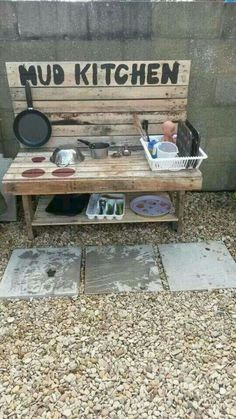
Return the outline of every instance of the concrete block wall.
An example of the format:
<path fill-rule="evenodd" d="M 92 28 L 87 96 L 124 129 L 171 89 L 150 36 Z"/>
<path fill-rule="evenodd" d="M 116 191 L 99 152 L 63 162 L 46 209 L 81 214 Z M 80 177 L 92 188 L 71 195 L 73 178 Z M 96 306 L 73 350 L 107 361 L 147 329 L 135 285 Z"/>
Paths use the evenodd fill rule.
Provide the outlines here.
<path fill-rule="evenodd" d="M 203 146 L 210 158 L 202 166 L 205 190 L 236 190 L 236 126 L 235 121 L 236 107 L 236 4 L 224 4 L 222 0 L 214 1 L 209 0 L 192 2 L 140 1 L 93 1 L 58 2 L 54 1 L 0 1 L 0 124 L 1 129 L 0 142 L 6 156 L 14 156 L 19 148 L 12 130 L 13 116 L 5 69 L 5 61 L 90 60 L 135 60 L 192 59 L 189 95 L 188 117 L 201 133 Z"/>

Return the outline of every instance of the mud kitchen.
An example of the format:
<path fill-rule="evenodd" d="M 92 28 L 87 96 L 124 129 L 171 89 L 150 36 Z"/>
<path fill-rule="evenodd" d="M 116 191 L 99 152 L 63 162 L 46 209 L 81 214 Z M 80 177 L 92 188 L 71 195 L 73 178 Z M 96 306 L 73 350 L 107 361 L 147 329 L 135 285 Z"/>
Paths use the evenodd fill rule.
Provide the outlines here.
<path fill-rule="evenodd" d="M 127 85 L 139 85 L 178 84 L 181 74 L 185 70 L 181 68 L 181 64 L 177 61 L 169 62 L 160 61 L 151 63 L 139 62 L 103 62 L 100 64 L 91 62 L 71 63 L 46 63 L 37 66 L 24 64 L 19 66 L 18 70 L 19 72 L 20 84 L 24 86 L 26 81 L 30 81 L 33 86 L 67 85 L 71 84 L 81 86 L 90 86 L 102 85 L 106 86 Z"/>

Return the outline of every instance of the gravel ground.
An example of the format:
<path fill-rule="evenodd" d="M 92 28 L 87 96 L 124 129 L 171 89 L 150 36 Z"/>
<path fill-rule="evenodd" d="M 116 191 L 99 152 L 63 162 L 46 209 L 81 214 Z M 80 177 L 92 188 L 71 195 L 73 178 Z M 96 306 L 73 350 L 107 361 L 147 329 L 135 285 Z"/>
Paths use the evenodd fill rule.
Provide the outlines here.
<path fill-rule="evenodd" d="M 192 419 L 217 418 L 236 418 L 236 294 L 233 289 L 213 292 L 193 292 L 171 293 L 166 291 L 156 294 L 142 294 L 95 296 L 83 296 L 73 299 L 65 299 L 22 301 L 0 301 L 0 418 L 129 418 L 188 418 Z M 45 228 L 39 228 L 37 237 L 33 242 L 27 241 L 23 222 L 0 225 L 1 276 L 5 268 L 12 250 L 17 247 L 109 244 L 120 243 L 127 244 L 185 242 L 208 240 L 223 240 L 232 255 L 236 260 L 236 204 L 229 193 L 188 193 L 187 197 L 184 232 L 179 238 L 167 225 L 155 224 Z"/>

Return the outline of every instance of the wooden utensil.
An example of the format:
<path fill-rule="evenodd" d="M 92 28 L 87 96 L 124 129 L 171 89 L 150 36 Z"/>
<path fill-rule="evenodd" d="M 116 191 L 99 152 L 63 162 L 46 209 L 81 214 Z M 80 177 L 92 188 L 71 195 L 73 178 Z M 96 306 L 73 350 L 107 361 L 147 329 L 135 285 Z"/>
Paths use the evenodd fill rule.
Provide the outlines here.
<path fill-rule="evenodd" d="M 141 136 L 142 136 L 143 140 L 148 142 L 148 138 L 145 132 L 142 127 L 141 123 L 137 115 L 138 114 L 133 114 L 133 123 L 135 127 Z"/>
<path fill-rule="evenodd" d="M 142 124 L 142 128 L 143 128 L 145 132 L 147 137 L 147 141 L 150 142 L 150 138 L 148 132 L 148 128 L 149 124 L 148 120 L 144 120 Z"/>

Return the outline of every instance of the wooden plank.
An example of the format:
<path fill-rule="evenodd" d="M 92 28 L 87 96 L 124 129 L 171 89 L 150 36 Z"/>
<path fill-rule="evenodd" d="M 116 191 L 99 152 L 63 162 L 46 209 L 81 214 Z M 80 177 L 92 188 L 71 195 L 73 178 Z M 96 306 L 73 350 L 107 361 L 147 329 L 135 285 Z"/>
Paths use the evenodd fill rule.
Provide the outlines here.
<path fill-rule="evenodd" d="M 11 175 L 5 175 L 3 181 L 5 191 L 15 195 L 28 195 L 30 190 L 31 195 L 47 195 L 67 193 L 81 193 L 104 192 L 140 192 L 147 191 L 154 192 L 163 191 L 196 190 L 200 190 L 202 185 L 202 177 L 201 172 L 197 169 L 178 172 L 164 172 L 156 173 L 150 171 L 145 177 L 143 171 L 139 173 L 132 172 L 124 174 L 117 173 L 113 178 L 113 172 L 111 177 L 106 175 L 102 178 L 101 174 L 96 179 L 87 175 L 87 177 L 58 179 L 53 181 L 51 179 L 45 180 L 33 179 L 35 180 L 16 179 Z"/>
<path fill-rule="evenodd" d="M 138 137 L 130 137 L 126 136 L 122 137 L 117 136 L 117 137 L 110 136 L 108 137 L 86 137 L 86 140 L 88 140 L 96 143 L 97 142 L 103 141 L 108 142 L 111 146 L 116 148 L 118 147 L 122 147 L 126 144 L 127 144 L 132 147 L 140 147 L 140 141 Z M 44 147 L 52 151 L 57 147 L 65 145 L 78 146 L 78 147 L 84 149 L 83 145 L 78 143 L 77 138 L 78 140 L 78 136 L 74 137 L 51 137 L 47 144 Z M 28 147 L 26 147 L 22 144 L 20 144 L 20 148 L 23 150 L 28 150 Z"/>
<path fill-rule="evenodd" d="M 49 159 L 51 152 L 50 150 L 44 148 L 40 148 L 38 149 L 27 149 L 27 151 L 19 151 L 17 155 L 14 160 L 15 161 L 19 159 L 26 159 L 26 160 L 36 156 L 46 157 L 44 158 Z M 141 146 L 140 150 L 136 151 L 134 156 L 134 154 L 125 158 L 130 159 L 138 158 L 144 160 L 146 160 L 144 156 L 143 148 Z M 87 146 L 83 145 L 84 149 L 83 151 L 85 156 L 90 158 L 91 161 L 95 161 L 91 158 L 91 154 Z M 104 159 L 96 160 L 95 159 L 96 164 L 102 163 L 102 164 L 107 162 L 107 161 L 111 160 L 110 156 L 109 155 L 107 159 Z"/>
<path fill-rule="evenodd" d="M 91 220 L 88 219 L 84 213 L 79 216 L 69 217 L 59 217 L 51 216 L 50 218 L 46 212 L 47 216 L 39 216 L 37 213 L 32 223 L 33 226 L 54 225 L 68 225 L 75 224 L 73 225 L 92 224 L 111 224 L 126 223 L 130 223 L 161 222 L 173 222 L 178 220 L 177 216 L 173 214 L 168 214 L 161 217 L 142 217 L 135 214 L 128 208 L 124 217 L 120 220 L 95 220 L 97 219 Z"/>
<path fill-rule="evenodd" d="M 83 151 L 83 155 L 85 156 L 85 160 L 75 165 L 69 166 L 80 173 L 88 171 L 95 171 L 100 170 L 105 171 L 110 169 L 119 170 L 126 168 L 139 171 L 141 168 L 150 171 L 149 166 L 147 160 L 142 156 L 144 155 L 134 153 L 130 156 L 123 156 L 120 158 L 113 158 L 110 156 L 106 159 L 92 159 L 89 153 Z M 47 172 L 54 170 L 58 167 L 48 159 L 42 162 L 33 162 L 31 158 L 24 158 L 16 158 L 10 166 L 7 173 L 17 173 L 17 171 L 21 171 L 28 167 L 33 169 L 37 168 L 41 168 Z"/>
<path fill-rule="evenodd" d="M 57 136 L 65 137 L 74 136 L 107 136 L 111 135 L 116 136 L 124 136 L 122 135 L 132 136 L 137 135 L 137 130 L 134 125 L 128 124 L 124 125 L 118 124 L 120 125 L 64 125 L 66 126 L 58 125 L 53 125 L 52 130 L 52 137 Z M 162 124 L 149 124 L 149 134 L 154 135 L 162 131 Z M 176 128 L 177 130 L 177 124 L 175 124 Z"/>
<path fill-rule="evenodd" d="M 133 147 L 140 147 L 140 141 L 138 136 L 113 136 L 112 135 L 105 137 L 106 136 L 96 137 L 86 136 L 86 140 L 93 142 L 98 142 L 103 141 L 107 142 L 113 147 L 121 147 L 125 145 L 123 144 L 127 144 Z M 44 149 L 52 150 L 59 146 L 67 145 L 78 146 L 81 148 L 85 148 L 82 144 L 78 143 L 78 136 L 72 136 L 70 137 L 51 137 L 48 142 L 48 143 L 44 145 Z M 28 150 L 31 148 L 26 147 L 22 144 L 20 144 L 20 148 L 23 150 Z"/>
<path fill-rule="evenodd" d="M 29 239 L 33 239 L 34 237 L 34 235 L 32 227 L 33 212 L 32 201 L 31 196 L 24 195 L 23 197 L 22 195 L 22 200 L 24 215 L 26 224 L 27 232 Z"/>
<path fill-rule="evenodd" d="M 39 178 L 30 178 L 22 177 L 22 166 L 10 166 L 7 172 L 4 176 L 3 181 L 15 181 L 15 179 L 19 179 L 23 182 L 40 182 L 45 179 L 64 180 L 81 179 L 86 177 L 91 178 L 97 177 L 106 179 L 109 177 L 116 177 L 118 172 L 122 170 L 122 165 L 116 161 L 120 159 L 111 159 L 110 164 L 106 164 L 96 165 L 96 162 L 87 161 L 87 165 L 78 164 L 70 167 L 76 172 L 67 178 L 58 178 L 51 175 L 52 171 L 59 168 L 55 165 L 47 168 L 39 165 L 33 168 L 40 168 L 46 172 Z M 144 157 L 143 162 L 139 161 L 135 161 L 127 164 L 128 170 L 125 168 L 118 176 L 119 179 L 128 178 L 133 175 L 135 178 L 144 177 L 148 177 L 155 180 L 161 180 L 164 178 L 172 180 L 172 178 L 181 178 L 196 177 L 196 172 L 193 170 L 183 170 L 178 172 L 163 171 L 159 172 L 151 171 Z M 141 170 L 139 168 L 142 162 L 145 166 L 145 169 Z M 92 171 L 88 176 L 87 172 L 88 170 Z M 109 176 L 105 173 L 108 172 Z M 109 171 L 113 167 L 115 168 Z"/>
<path fill-rule="evenodd" d="M 97 171 L 101 166 L 103 171 L 109 171 L 110 169 L 115 170 L 124 170 L 130 168 L 130 163 L 126 157 L 123 157 L 119 159 L 113 159 L 113 162 L 104 164 L 102 165 L 96 164 L 96 160 L 94 163 L 89 165 L 81 163 L 79 167 L 79 172 L 88 171 Z M 40 163 L 34 163 L 31 161 L 19 161 L 13 163 L 9 169 L 8 173 L 15 173 L 19 170 L 24 170 L 28 169 L 41 168 L 47 172 L 56 168 L 55 164 L 48 161 Z M 133 162 L 132 166 L 137 165 L 140 170 L 149 170 L 149 166 L 143 161 L 137 159 Z M 118 160 L 121 160 L 118 165 L 116 162 Z M 71 166 L 69 167 L 73 168 L 76 166 Z M 77 167 L 78 170 L 78 166 Z"/>
<path fill-rule="evenodd" d="M 91 125 L 87 126 L 83 125 L 69 125 L 63 126 L 59 125 L 54 125 L 52 128 L 52 137 L 58 136 L 62 137 L 77 136 L 81 136 L 85 137 L 90 136 L 107 136 L 111 135 L 116 136 L 133 136 L 137 135 L 137 131 L 134 125 L 124 125 L 118 124 L 120 125 Z M 149 135 L 155 135 L 161 132 L 162 128 L 162 124 L 149 124 Z M 177 124 L 175 124 L 175 125 L 177 129 Z"/>
<path fill-rule="evenodd" d="M 182 234 L 183 223 L 184 209 L 184 205 L 185 191 L 181 191 L 177 193 L 177 207 L 178 221 L 177 230 L 178 234 Z"/>
<path fill-rule="evenodd" d="M 131 112 L 154 111 L 178 111 L 186 109 L 187 99 L 153 99 L 147 100 L 113 100 L 101 101 L 100 100 L 94 101 L 34 101 L 34 108 L 44 112 L 78 112 L 78 109 L 81 113 L 86 112 Z M 16 113 L 20 112 L 26 108 L 25 103 L 17 101 L 13 102 L 14 112 Z"/>
<path fill-rule="evenodd" d="M 120 220 L 90 220 L 86 217 L 85 209 L 83 213 L 76 216 L 69 217 L 65 216 L 56 216 L 52 214 L 46 213 L 45 209 L 52 198 L 50 197 L 40 197 L 38 204 L 32 224 L 35 226 L 46 225 L 56 225 L 79 224 L 105 224 L 109 223 L 113 224 L 115 223 L 150 222 L 171 222 L 179 220 L 175 214 L 168 214 L 163 216 L 157 217 L 143 217 L 139 216 L 129 209 L 129 195 L 126 198 L 126 208 L 124 217 Z"/>
<path fill-rule="evenodd" d="M 57 112 L 59 113 L 46 113 L 47 117 L 50 119 L 51 123 L 60 124 L 79 124 L 84 125 L 97 124 L 133 124 L 133 112 L 120 113 L 116 112 L 110 113 L 104 113 L 100 112 L 96 113 L 63 113 Z M 151 123 L 162 123 L 167 120 L 176 121 L 182 120 L 186 120 L 187 116 L 186 110 L 177 111 L 155 112 L 137 112 L 137 115 L 141 121 L 147 119 Z"/>
<path fill-rule="evenodd" d="M 5 191 L 15 195 L 27 195 L 29 192 L 29 187 L 32 195 L 46 195 L 70 193 L 81 193 L 104 192 L 141 192 L 145 191 L 156 192 L 160 191 L 199 190 L 201 189 L 202 183 L 200 179 L 192 179 L 190 176 L 187 182 L 185 178 L 176 178 L 171 180 L 159 182 L 149 178 L 143 178 L 137 179 L 127 178 L 117 181 L 117 179 L 96 179 L 96 183 L 94 179 L 82 179 L 70 181 L 66 180 L 56 182 L 52 182 L 51 180 L 32 183 L 24 182 L 17 182 L 5 183 Z"/>
<path fill-rule="evenodd" d="M 146 85 L 154 84 L 161 85 L 188 85 L 189 79 L 190 65 L 191 61 L 184 60 L 172 61 L 174 60 L 156 61 L 128 61 L 122 62 L 118 61 L 106 62 L 56 62 L 10 62 L 6 63 L 9 87 L 21 87 L 22 85 L 20 78 L 19 68 L 22 66 L 28 71 L 30 67 L 29 77 L 33 81 L 32 85 L 44 86 L 45 82 L 51 87 L 55 86 L 58 87 L 76 86 L 79 82 L 82 87 L 86 82 L 90 86 L 105 86 L 109 85 L 118 87 L 117 80 L 115 77 L 115 72 L 120 64 L 128 65 L 128 70 L 123 70 L 121 75 L 128 75 L 127 80 L 122 81 L 126 86 L 137 85 L 141 84 Z M 84 79 L 76 80 L 75 73 L 75 65 L 79 64 L 81 69 L 88 66 Z M 106 71 L 101 67 L 107 63 L 115 66 L 115 70 L 111 70 L 110 84 L 106 76 Z M 141 64 L 143 64 L 144 76 L 142 81 L 138 76 L 134 81 L 135 65 L 139 70 Z M 178 68 L 176 75 L 176 81 L 166 76 L 168 69 L 171 71 Z M 148 77 L 150 66 L 160 66 L 154 72 L 155 79 Z M 41 71 L 43 80 L 40 80 L 40 72 Z M 55 66 L 57 66 L 57 72 L 55 72 Z M 123 83 L 121 87 L 125 85 Z M 97 78 L 96 76 L 97 69 Z"/>
<path fill-rule="evenodd" d="M 92 159 L 90 151 L 85 145 L 83 150 L 81 150 L 86 159 L 83 162 L 77 163 L 76 167 L 79 169 L 81 166 L 103 166 L 113 164 L 116 162 L 117 167 L 124 162 L 131 164 L 135 164 L 138 162 L 146 162 L 146 159 L 144 157 L 143 150 L 133 151 L 132 155 L 123 157 L 118 159 L 112 158 L 112 151 L 109 151 L 109 156 L 105 159 Z M 13 161 L 10 167 L 17 165 L 17 166 L 22 165 L 29 163 L 33 166 L 40 165 L 44 166 L 46 164 L 53 166 L 54 164 L 50 162 L 50 157 L 53 151 L 47 152 L 42 152 L 40 148 L 39 150 L 34 153 L 19 153 Z M 44 161 L 40 162 L 33 162 L 31 159 L 35 157 L 44 157 Z"/>
<path fill-rule="evenodd" d="M 78 163 L 76 167 L 79 168 L 84 165 L 89 166 L 87 165 L 94 166 L 103 166 L 107 165 L 114 164 L 114 160 L 118 166 L 124 162 L 128 162 L 128 164 L 134 164 L 140 162 L 147 161 L 143 157 L 143 151 L 133 151 L 131 156 L 126 156 L 119 159 L 115 159 L 111 157 L 113 151 L 109 152 L 109 156 L 105 159 L 91 159 L 91 154 L 89 149 L 85 145 L 85 148 L 81 150 L 86 159 L 82 162 Z M 50 162 L 50 157 L 53 151 L 47 152 L 41 152 L 41 149 L 39 149 L 38 152 L 32 153 L 19 153 L 13 161 L 11 166 L 19 165 L 23 165 L 29 162 L 33 166 L 40 165 L 44 166 L 45 164 L 54 165 L 54 164 Z M 33 162 L 31 158 L 37 157 L 44 157 L 44 161 L 40 162 Z"/>
<path fill-rule="evenodd" d="M 124 171 L 125 174 L 131 173 L 132 174 L 136 173 L 138 175 L 141 171 L 149 173 L 149 166 L 144 162 L 137 162 L 138 169 L 134 172 L 133 166 L 130 171 L 130 164 L 128 163 L 119 164 L 119 167 L 115 162 L 119 159 L 114 159 L 112 164 L 101 166 L 80 166 L 78 175 L 74 173 L 73 177 L 84 177 L 89 176 L 93 177 L 108 176 L 110 175 L 113 176 L 119 171 L 121 175 Z M 23 177 L 21 175 L 22 171 L 34 168 L 41 169 L 45 171 L 45 176 L 42 176 L 41 179 L 48 178 L 52 178 L 52 172 L 59 168 L 55 164 L 40 166 L 39 165 L 32 167 L 32 163 L 30 166 L 19 166 L 13 165 L 8 171 L 6 176 L 13 175 L 11 176 L 18 175 L 19 178 Z M 74 166 L 70 166 L 71 169 L 74 169 Z M 147 173 L 143 173 L 144 177 Z M 98 170 L 102 171 L 98 173 Z"/>
<path fill-rule="evenodd" d="M 133 86 L 129 88 L 125 87 L 63 87 L 59 89 L 56 87 L 47 88 L 43 87 L 32 87 L 31 90 L 33 101 L 58 100 L 105 100 L 128 99 L 151 99 L 149 98 L 157 99 L 180 98 L 186 98 L 187 96 L 188 86 L 144 86 L 137 87 Z M 25 90 L 22 86 L 21 88 L 11 88 L 10 90 L 11 96 L 13 101 L 26 101 Z"/>
<path fill-rule="evenodd" d="M 118 159 L 113 159 L 110 154 L 106 159 L 100 159 L 96 160 L 91 158 L 89 150 L 86 148 L 82 151 L 85 156 L 85 160 L 73 166 L 74 169 L 79 173 L 82 167 L 89 168 L 87 167 L 92 167 L 98 170 L 103 170 L 106 166 L 110 166 L 115 165 L 118 171 L 121 165 L 126 164 L 133 170 L 139 171 L 139 167 L 142 162 L 148 167 L 148 163 L 144 154 L 143 149 L 132 153 L 132 155 Z M 30 163 L 32 167 L 44 167 L 44 162 L 40 163 L 33 163 L 31 159 L 36 156 L 45 157 L 45 163 L 50 167 L 57 167 L 49 161 L 51 155 L 51 151 L 40 149 L 39 150 L 19 152 L 13 162 L 8 169 L 7 174 L 14 167 L 20 167 L 26 163 Z M 201 176 L 201 172 L 196 169 L 192 170 L 182 170 L 177 172 L 167 171 L 156 172 L 149 169 L 149 173 L 150 177 L 161 178 L 166 177 L 170 178 L 176 177 L 185 178 L 190 175 L 196 177 Z"/>
<path fill-rule="evenodd" d="M 82 171 L 82 170 L 77 171 L 68 177 L 66 175 L 64 178 L 58 177 L 53 175 L 53 171 L 59 169 L 56 165 L 54 168 L 41 168 L 44 170 L 44 174 L 39 177 L 34 178 L 22 176 L 22 171 L 18 170 L 12 169 L 7 172 L 4 177 L 5 180 L 16 181 L 20 181 L 34 184 L 33 183 L 38 181 L 43 183 L 45 181 L 57 182 L 63 180 L 69 181 L 73 180 L 81 180 L 89 178 L 94 180 L 99 179 L 105 179 L 109 178 L 115 180 L 117 176 L 124 178 L 129 178 L 150 177 L 150 170 L 146 167 L 145 169 L 135 170 L 132 168 L 119 168 L 115 167 L 112 169 L 111 167 L 95 168 L 89 168 Z M 73 169 L 73 167 L 70 168 Z"/>
<path fill-rule="evenodd" d="M 35 168 L 39 168 L 44 170 L 46 174 L 50 173 L 54 170 L 58 168 L 55 164 L 49 162 L 44 164 L 43 166 L 39 165 L 35 166 L 32 166 L 32 162 L 30 163 L 23 163 L 20 165 L 13 165 L 11 169 L 8 173 L 8 175 L 13 174 L 11 175 L 19 174 L 26 170 Z M 93 176 L 93 173 L 98 171 L 99 170 L 99 166 L 90 166 L 86 168 L 86 166 L 80 166 L 80 172 L 82 177 L 82 173 L 87 173 L 89 177 L 91 172 Z M 114 162 L 114 164 L 108 165 L 104 165 L 102 168 L 102 172 L 108 176 L 110 172 L 118 171 L 117 167 Z M 120 173 L 125 172 L 127 172 L 129 168 L 129 163 L 123 162 L 123 163 L 119 165 L 119 169 Z M 139 171 L 149 171 L 149 166 L 146 165 L 145 162 L 139 163 L 141 162 L 137 162 L 137 165 L 139 165 Z M 73 169 L 73 166 L 69 167 Z M 116 159 L 114 159 L 115 163 Z"/>

